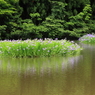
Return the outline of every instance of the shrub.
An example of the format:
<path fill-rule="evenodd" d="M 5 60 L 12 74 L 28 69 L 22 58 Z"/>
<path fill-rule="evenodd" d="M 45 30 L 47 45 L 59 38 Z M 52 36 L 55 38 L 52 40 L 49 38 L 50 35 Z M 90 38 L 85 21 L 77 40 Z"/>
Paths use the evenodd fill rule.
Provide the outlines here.
<path fill-rule="evenodd" d="M 27 20 L 22 20 L 22 22 L 20 26 L 16 28 L 19 28 L 14 31 L 12 31 L 10 35 L 12 36 L 9 38 L 14 39 L 24 39 L 22 40 L 28 39 L 41 38 L 42 38 L 42 34 L 39 32 L 41 31 L 43 27 L 34 25 L 32 21 L 29 19 L 25 19 Z"/>

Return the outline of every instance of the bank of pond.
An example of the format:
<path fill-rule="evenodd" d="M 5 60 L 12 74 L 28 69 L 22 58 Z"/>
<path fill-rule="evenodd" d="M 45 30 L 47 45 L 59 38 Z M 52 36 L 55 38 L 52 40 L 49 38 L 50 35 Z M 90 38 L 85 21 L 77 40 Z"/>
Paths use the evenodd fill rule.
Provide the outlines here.
<path fill-rule="evenodd" d="M 83 48 L 79 45 L 73 41 L 69 41 L 65 39 L 61 40 L 59 40 L 55 39 L 55 40 L 47 38 L 48 39 L 41 40 L 43 39 L 39 39 L 29 40 L 31 39 L 23 40 L 6 40 L 0 41 L 0 56 L 3 57 L 43 57 L 58 56 L 63 56 L 70 55 L 79 54 L 80 52 Z M 95 41 L 95 35 L 93 34 L 88 34 L 86 35 L 85 35 L 79 39 L 79 42 L 86 43 L 94 43 Z"/>

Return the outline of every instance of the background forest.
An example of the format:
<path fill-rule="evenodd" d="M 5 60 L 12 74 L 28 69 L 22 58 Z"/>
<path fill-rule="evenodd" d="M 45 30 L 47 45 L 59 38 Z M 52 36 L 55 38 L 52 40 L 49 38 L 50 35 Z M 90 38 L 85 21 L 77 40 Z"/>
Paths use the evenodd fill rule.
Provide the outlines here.
<path fill-rule="evenodd" d="M 51 38 L 56 39 L 54 38 L 63 39 L 65 38 L 70 39 L 77 39 L 82 36 L 89 33 L 95 33 L 95 0 L 0 0 L 0 38 L 1 40 L 8 39 L 25 39 L 44 38 Z"/>

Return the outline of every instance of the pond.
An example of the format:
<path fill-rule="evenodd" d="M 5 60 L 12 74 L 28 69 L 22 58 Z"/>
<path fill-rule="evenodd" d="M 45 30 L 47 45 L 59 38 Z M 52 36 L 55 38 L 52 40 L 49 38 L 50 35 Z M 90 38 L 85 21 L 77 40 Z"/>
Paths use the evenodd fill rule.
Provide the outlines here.
<path fill-rule="evenodd" d="M 40 58 L 18 58 L 20 59 L 14 58 L 0 58 L 0 95 L 95 95 L 95 54 L 95 46 L 81 44 L 84 48 L 84 49 L 79 56 L 62 57 L 58 57 Z"/>

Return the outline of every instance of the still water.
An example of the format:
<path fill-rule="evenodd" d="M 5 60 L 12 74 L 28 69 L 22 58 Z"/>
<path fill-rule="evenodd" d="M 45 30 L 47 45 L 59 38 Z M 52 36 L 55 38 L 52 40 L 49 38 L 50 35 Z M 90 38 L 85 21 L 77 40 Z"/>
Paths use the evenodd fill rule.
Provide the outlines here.
<path fill-rule="evenodd" d="M 95 46 L 81 44 L 84 48 L 84 49 L 79 56 L 62 57 L 58 57 L 40 58 L 22 58 L 24 59 L 18 58 L 20 59 L 12 58 L 0 58 L 0 95 L 95 95 Z"/>

